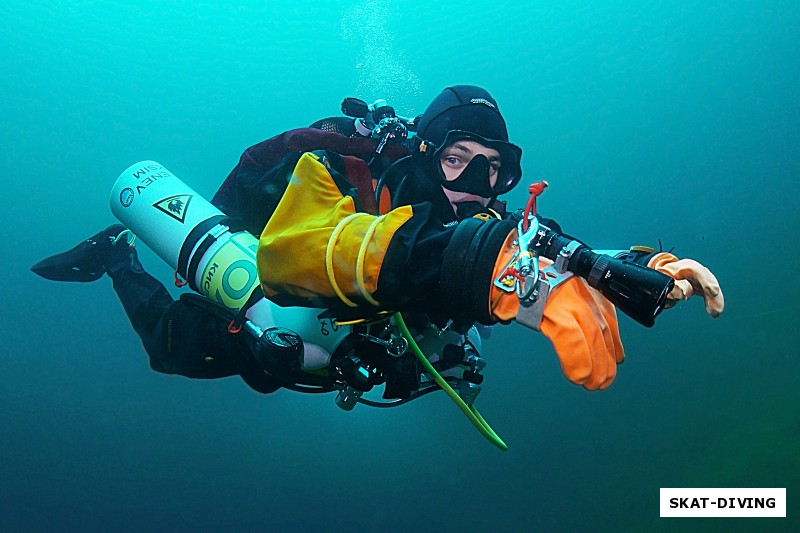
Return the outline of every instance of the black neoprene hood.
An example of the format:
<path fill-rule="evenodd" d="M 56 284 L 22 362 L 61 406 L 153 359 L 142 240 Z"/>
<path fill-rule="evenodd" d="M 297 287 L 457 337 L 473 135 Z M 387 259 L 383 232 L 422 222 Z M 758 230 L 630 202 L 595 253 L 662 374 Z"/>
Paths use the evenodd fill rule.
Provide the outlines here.
<path fill-rule="evenodd" d="M 420 120 L 417 129 L 417 135 L 422 139 L 439 146 L 444 142 L 447 132 L 451 130 L 458 130 L 471 132 L 487 139 L 508 142 L 508 135 L 506 125 L 494 99 L 486 90 L 476 86 L 466 85 L 458 85 L 447 88 L 438 95 L 427 108 Z"/>
<path fill-rule="evenodd" d="M 493 97 L 484 88 L 468 85 L 458 85 L 447 88 L 434 99 L 420 119 L 416 134 L 417 138 L 434 147 L 426 146 L 425 154 L 419 164 L 424 174 L 435 179 L 445 188 L 456 191 L 473 193 L 485 198 L 495 197 L 512 189 L 521 179 L 521 148 L 509 143 L 506 124 Z M 494 187 L 488 183 L 488 160 L 477 156 L 457 179 L 452 181 L 446 180 L 438 160 L 444 147 L 453 142 L 465 139 L 473 140 L 500 152 L 501 166 L 499 175 Z"/>

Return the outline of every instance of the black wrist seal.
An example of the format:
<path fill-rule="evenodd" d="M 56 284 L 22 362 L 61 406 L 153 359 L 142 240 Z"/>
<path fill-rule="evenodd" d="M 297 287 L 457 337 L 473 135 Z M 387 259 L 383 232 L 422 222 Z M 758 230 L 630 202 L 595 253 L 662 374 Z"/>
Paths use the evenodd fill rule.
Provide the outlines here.
<path fill-rule="evenodd" d="M 465 314 L 483 324 L 489 325 L 498 321 L 491 316 L 489 297 L 493 279 L 492 275 L 497 258 L 508 235 L 517 225 L 511 220 L 484 220 L 470 218 L 460 221 L 448 245 L 444 250 L 440 282 L 442 296 L 448 308 L 461 314 Z"/>

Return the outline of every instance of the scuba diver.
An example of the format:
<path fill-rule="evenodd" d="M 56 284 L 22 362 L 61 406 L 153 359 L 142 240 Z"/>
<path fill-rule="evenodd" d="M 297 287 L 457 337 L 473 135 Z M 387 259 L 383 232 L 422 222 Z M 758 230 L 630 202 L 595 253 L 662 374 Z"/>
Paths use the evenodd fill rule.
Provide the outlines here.
<path fill-rule="evenodd" d="M 107 273 L 156 371 L 201 379 L 239 375 L 252 389 L 265 394 L 282 387 L 309 392 L 340 391 L 336 402 L 347 409 L 355 401 L 372 404 L 360 395 L 378 384 L 385 384 L 384 398 L 406 401 L 438 388 L 425 385 L 429 366 L 410 355 L 407 338 L 432 332 L 444 338 L 432 360 L 434 370 L 458 382 L 461 396 L 475 395 L 483 379 L 479 351 L 482 327 L 515 320 L 543 334 L 552 342 L 566 378 L 590 390 L 609 388 L 624 357 L 617 321 L 617 307 L 648 327 L 662 309 L 697 294 L 703 298 L 708 314 L 716 318 L 724 309 L 723 295 L 714 274 L 697 262 L 643 247 L 603 254 L 561 231 L 560 225 L 535 213 L 536 197 L 547 183 L 530 185 L 531 198 L 523 213 L 510 213 L 498 197 L 512 190 L 521 180 L 521 148 L 509 142 L 506 124 L 493 97 L 481 87 L 462 85 L 445 88 L 419 118 L 404 119 L 382 100 L 371 105 L 349 98 L 342 109 L 353 118 L 335 117 L 284 133 L 249 148 L 210 202 L 226 216 L 227 225 L 259 237 L 256 260 L 260 287 L 241 309 L 232 310 L 200 296 L 185 294 L 175 302 L 161 283 L 144 271 L 122 225 L 113 225 L 66 252 L 45 259 L 31 268 L 38 275 L 56 281 L 94 281 Z M 289 329 L 278 327 L 248 335 L 238 334 L 254 301 L 264 297 L 284 308 L 313 308 L 337 326 L 349 325 L 351 332 L 336 346 L 321 348 Z M 395 313 L 409 323 L 399 326 L 388 319 Z M 312 368 L 309 353 L 323 361 Z M 181 274 L 192 283 L 184 264 Z"/>

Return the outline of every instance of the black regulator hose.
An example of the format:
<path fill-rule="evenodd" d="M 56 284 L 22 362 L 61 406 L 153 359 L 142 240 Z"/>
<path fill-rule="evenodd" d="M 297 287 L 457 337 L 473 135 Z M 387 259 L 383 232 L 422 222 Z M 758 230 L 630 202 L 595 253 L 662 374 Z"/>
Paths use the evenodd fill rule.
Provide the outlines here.
<path fill-rule="evenodd" d="M 541 225 L 540 230 L 529 244 L 529 250 L 558 263 L 567 261 L 565 269 L 586 280 L 589 285 L 599 291 L 620 310 L 644 326 L 653 327 L 656 316 L 663 310 L 667 296 L 674 286 L 674 279 L 657 271 L 627 260 L 597 253 L 583 243 L 557 233 Z"/>

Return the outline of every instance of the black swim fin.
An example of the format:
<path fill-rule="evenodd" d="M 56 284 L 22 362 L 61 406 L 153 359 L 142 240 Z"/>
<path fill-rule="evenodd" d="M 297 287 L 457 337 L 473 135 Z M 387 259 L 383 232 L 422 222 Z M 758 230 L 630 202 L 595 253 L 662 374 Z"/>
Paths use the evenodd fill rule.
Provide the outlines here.
<path fill-rule="evenodd" d="M 114 241 L 126 228 L 120 224 L 115 224 L 87 239 L 68 251 L 48 257 L 32 266 L 31 271 L 44 278 L 55 281 L 89 282 L 97 280 L 105 274 L 107 266 L 112 255 L 125 255 L 129 257 L 131 252 L 125 240 L 115 246 Z"/>

